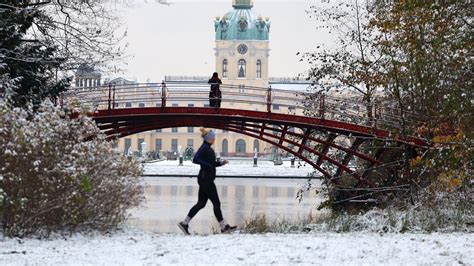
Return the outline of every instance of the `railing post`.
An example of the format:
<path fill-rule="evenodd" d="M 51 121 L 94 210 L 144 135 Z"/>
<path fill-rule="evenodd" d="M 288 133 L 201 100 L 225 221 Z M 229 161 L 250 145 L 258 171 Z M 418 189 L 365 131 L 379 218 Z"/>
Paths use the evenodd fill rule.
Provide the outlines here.
<path fill-rule="evenodd" d="M 116 96 L 116 88 L 114 84 L 113 86 L 113 90 L 112 88 L 113 93 L 112 104 L 112 109 L 115 109 L 116 101 L 115 102 Z"/>
<path fill-rule="evenodd" d="M 272 105 L 272 89 L 270 85 L 267 91 L 267 112 L 270 113 L 272 108 L 271 109 Z"/>
<path fill-rule="evenodd" d="M 108 91 L 108 110 L 111 110 L 111 106 L 112 98 L 111 100 L 112 94 L 111 96 L 112 92 L 112 86 L 113 85 L 109 84 Z"/>
<path fill-rule="evenodd" d="M 255 155 L 254 153 L 254 163 L 253 167 L 258 167 L 258 152 L 256 147 L 254 150 Z"/>
<path fill-rule="evenodd" d="M 167 89 L 165 82 L 166 81 L 162 81 L 161 87 L 162 91 L 161 99 L 162 99 L 161 107 L 164 108 L 166 107 Z"/>
<path fill-rule="evenodd" d="M 320 98 L 319 115 L 321 118 L 322 119 L 326 118 L 325 117 L 325 95 L 323 94 L 321 94 Z"/>

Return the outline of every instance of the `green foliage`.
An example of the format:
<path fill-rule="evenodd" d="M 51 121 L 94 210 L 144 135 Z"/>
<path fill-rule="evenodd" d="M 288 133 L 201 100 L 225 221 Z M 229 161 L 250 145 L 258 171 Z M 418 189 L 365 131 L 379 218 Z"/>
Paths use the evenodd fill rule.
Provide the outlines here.
<path fill-rule="evenodd" d="M 15 107 L 25 107 L 32 102 L 37 107 L 43 100 L 48 98 L 55 101 L 61 93 L 69 88 L 71 80 L 71 71 L 75 70 L 83 63 L 91 64 L 97 67 L 103 67 L 119 60 L 123 52 L 123 48 L 119 44 L 123 36 L 117 36 L 118 20 L 102 1 L 44 1 L 24 0 L 22 1 L 5 1 L 0 4 L 0 97 L 5 98 Z"/>
<path fill-rule="evenodd" d="M 7 75 L 11 78 L 18 78 L 15 86 L 6 91 L 9 100 L 15 106 L 24 106 L 32 102 L 37 104 L 46 98 L 54 98 L 58 97 L 59 93 L 66 90 L 69 86 L 69 79 L 56 79 L 56 71 L 66 59 L 56 56 L 57 49 L 55 45 L 45 40 L 32 39 L 31 31 L 35 26 L 38 20 L 43 20 L 48 19 L 47 14 L 39 9 L 29 8 L 20 8 L 21 4 L 17 3 L 14 5 L 6 8 L 0 6 L 0 40 L 1 54 L 0 61 L 4 66 L 0 71 L 0 75 Z"/>
<path fill-rule="evenodd" d="M 92 183 L 90 177 L 87 175 L 82 175 L 82 178 L 81 183 L 84 191 L 87 192 L 91 192 L 92 190 Z"/>

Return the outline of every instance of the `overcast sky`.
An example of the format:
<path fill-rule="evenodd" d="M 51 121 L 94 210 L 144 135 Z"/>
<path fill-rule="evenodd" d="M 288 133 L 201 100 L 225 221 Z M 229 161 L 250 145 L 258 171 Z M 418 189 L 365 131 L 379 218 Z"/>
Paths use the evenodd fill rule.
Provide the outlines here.
<path fill-rule="evenodd" d="M 122 15 L 122 22 L 127 29 L 128 54 L 132 56 L 127 62 L 126 73 L 119 75 L 145 82 L 149 79 L 153 81 L 161 81 L 165 75 L 210 75 L 215 69 L 214 45 L 214 27 L 213 22 L 216 16 L 222 16 L 232 9 L 232 0 L 216 0 L 212 1 L 168 0 L 175 3 L 169 6 L 159 4 L 154 0 L 138 1 L 124 11 Z M 317 30 L 314 22 L 306 12 L 314 4 L 321 5 L 322 0 L 254 0 L 254 9 L 258 15 L 270 18 L 272 24 L 270 34 L 270 77 L 292 77 L 304 72 L 308 66 L 298 60 L 297 52 L 312 51 L 317 44 L 328 44 L 329 37 L 323 32 Z"/>

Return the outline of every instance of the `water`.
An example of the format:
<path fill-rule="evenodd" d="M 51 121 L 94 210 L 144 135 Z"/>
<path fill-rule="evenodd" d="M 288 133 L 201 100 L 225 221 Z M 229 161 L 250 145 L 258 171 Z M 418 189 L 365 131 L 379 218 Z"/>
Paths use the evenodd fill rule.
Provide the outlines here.
<path fill-rule="evenodd" d="M 224 217 L 229 223 L 241 225 L 244 220 L 258 213 L 264 213 L 271 219 L 284 218 L 295 220 L 316 212 L 315 207 L 321 200 L 315 196 L 306 193 L 302 204 L 296 198 L 297 190 L 304 184 L 304 180 L 256 179 L 217 179 L 216 183 L 221 202 Z M 196 203 L 198 195 L 198 186 L 195 178 L 147 178 L 148 185 L 145 191 L 146 201 L 145 207 L 134 211 L 130 223 L 144 230 L 163 233 L 174 233 L 179 232 L 175 224 L 185 217 L 191 207 Z M 191 223 L 192 229 L 200 233 L 210 233 L 212 226 L 217 226 L 212 209 L 212 204 L 209 200 L 207 206 L 198 213 Z"/>
<path fill-rule="evenodd" d="M 306 180 L 284 179 L 216 179 L 216 184 L 220 198 L 224 217 L 230 224 L 242 225 L 244 220 L 260 213 L 265 213 L 269 219 L 283 219 L 296 220 L 306 217 L 310 214 L 317 214 L 316 207 L 322 200 L 313 193 L 305 193 L 303 202 L 299 203 L 296 197 L 299 188 L 305 184 Z M 142 208 L 133 211 L 129 224 L 148 231 L 163 233 L 180 233 L 176 224 L 186 216 L 190 208 L 197 202 L 198 192 L 197 178 L 178 178 L 146 177 L 147 186 L 145 190 L 146 202 Z M 212 227 L 217 228 L 217 223 L 212 210 L 212 204 L 209 200 L 206 207 L 198 213 L 190 223 L 192 231 L 203 234 L 212 233 Z M 312 185 L 318 185 L 319 181 L 315 180 Z M 259 172 L 266 172 L 260 166 Z M 289 174 L 287 169 L 282 174 Z M 167 171 L 171 169 L 164 167 Z M 293 171 L 302 171 L 296 169 Z"/>

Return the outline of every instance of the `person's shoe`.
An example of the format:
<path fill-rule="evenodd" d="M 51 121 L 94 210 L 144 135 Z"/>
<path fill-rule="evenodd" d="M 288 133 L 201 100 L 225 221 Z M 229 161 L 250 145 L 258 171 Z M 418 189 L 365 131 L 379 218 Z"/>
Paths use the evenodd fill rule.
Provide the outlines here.
<path fill-rule="evenodd" d="M 221 233 L 230 233 L 236 230 L 237 228 L 237 226 L 230 226 L 228 223 L 222 230 L 221 228 Z"/>
<path fill-rule="evenodd" d="M 179 222 L 181 223 L 178 223 L 178 227 L 182 230 L 184 234 L 189 235 L 190 235 L 189 230 L 189 225 L 182 223 L 184 222 Z"/>

